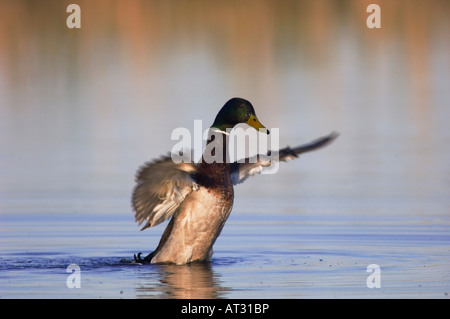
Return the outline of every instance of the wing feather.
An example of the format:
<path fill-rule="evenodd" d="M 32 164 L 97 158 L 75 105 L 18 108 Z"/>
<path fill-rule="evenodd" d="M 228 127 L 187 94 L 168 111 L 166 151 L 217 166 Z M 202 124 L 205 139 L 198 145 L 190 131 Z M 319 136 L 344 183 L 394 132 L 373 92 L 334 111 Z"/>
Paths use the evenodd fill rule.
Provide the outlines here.
<path fill-rule="evenodd" d="M 171 156 L 165 156 L 160 159 L 155 161 L 146 163 L 143 167 L 139 169 L 136 175 L 136 185 L 133 191 L 132 202 L 135 213 L 135 220 L 140 226 L 144 221 L 146 222 L 142 230 L 159 224 L 172 216 L 187 195 L 198 187 L 191 175 L 195 170 L 195 163 L 173 163 Z"/>
<path fill-rule="evenodd" d="M 278 151 L 278 153 L 273 153 L 269 156 L 264 156 L 258 155 L 250 158 L 246 158 L 242 163 L 236 162 L 232 163 L 230 167 L 231 180 L 234 185 L 244 182 L 248 178 L 262 172 L 264 168 L 272 165 L 272 161 L 276 160 L 285 162 L 297 158 L 300 154 L 311 151 L 316 150 L 329 144 L 339 136 L 339 134 L 333 131 L 331 134 L 317 139 L 309 143 L 293 148 L 287 147 Z"/>

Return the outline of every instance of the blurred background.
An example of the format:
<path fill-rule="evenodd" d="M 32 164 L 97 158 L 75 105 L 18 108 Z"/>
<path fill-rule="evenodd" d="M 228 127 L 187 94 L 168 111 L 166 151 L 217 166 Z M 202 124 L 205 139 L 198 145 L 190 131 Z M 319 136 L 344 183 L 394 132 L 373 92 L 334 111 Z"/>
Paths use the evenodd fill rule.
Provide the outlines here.
<path fill-rule="evenodd" d="M 300 144 L 335 130 L 341 133 L 340 138 L 328 148 L 281 167 L 279 174 L 261 176 L 259 182 L 248 182 L 240 187 L 238 201 L 243 197 L 262 202 L 260 210 L 273 210 L 285 204 L 285 210 L 298 210 L 313 204 L 320 211 L 363 215 L 380 213 L 448 217 L 450 210 L 450 132 L 449 128 L 450 110 L 448 95 L 450 87 L 450 3 L 444 0 L 418 1 L 345 0 L 337 1 L 194 1 L 120 1 L 0 0 L 0 213 L 4 215 L 48 213 L 80 214 L 84 213 L 131 214 L 130 197 L 136 169 L 144 162 L 167 153 L 175 143 L 169 139 L 175 127 L 193 128 L 194 119 L 202 119 L 205 127 L 211 124 L 218 110 L 231 97 L 238 96 L 251 100 L 262 123 L 271 128 L 280 128 L 280 146 Z M 81 29 L 68 29 L 66 8 L 72 2 L 81 7 Z M 381 7 L 381 29 L 368 29 L 366 8 L 372 2 Z"/>

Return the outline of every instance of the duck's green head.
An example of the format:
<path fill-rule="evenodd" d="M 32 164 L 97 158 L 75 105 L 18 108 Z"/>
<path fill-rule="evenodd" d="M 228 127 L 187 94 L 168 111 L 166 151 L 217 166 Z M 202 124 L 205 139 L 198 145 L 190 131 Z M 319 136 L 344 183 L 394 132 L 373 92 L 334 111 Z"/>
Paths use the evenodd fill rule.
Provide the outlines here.
<path fill-rule="evenodd" d="M 217 115 L 213 124 L 211 128 L 216 128 L 222 131 L 226 131 L 227 128 L 232 129 L 236 125 L 241 123 L 245 123 L 257 130 L 264 129 L 267 134 L 269 134 L 269 130 L 268 130 L 261 124 L 256 116 L 254 109 L 251 103 L 245 99 L 239 98 L 232 98 L 224 105 Z"/>

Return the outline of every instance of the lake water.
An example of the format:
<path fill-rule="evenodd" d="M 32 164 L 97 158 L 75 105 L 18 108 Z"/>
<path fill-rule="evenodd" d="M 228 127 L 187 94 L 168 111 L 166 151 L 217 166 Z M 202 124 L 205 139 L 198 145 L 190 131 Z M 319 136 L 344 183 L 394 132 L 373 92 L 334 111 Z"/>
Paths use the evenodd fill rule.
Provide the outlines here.
<path fill-rule="evenodd" d="M 125 1 L 105 2 L 77 1 L 82 11 L 82 29 L 76 30 L 66 28 L 66 6 L 61 2 L 4 1 L 0 3 L 0 218 L 0 298 L 449 298 L 450 288 L 450 108 L 450 51 L 448 1 L 381 1 L 382 29 L 370 31 L 365 24 L 368 1 L 267 1 L 214 4 L 208 1 Z M 169 151 L 175 145 L 170 133 L 177 127 L 193 128 L 195 120 L 201 119 L 205 130 L 227 99 L 237 95 L 251 100 L 262 123 L 269 128 L 279 128 L 280 146 L 301 144 L 335 130 L 342 134 L 331 146 L 282 165 L 276 174 L 255 176 L 236 188 L 234 208 L 215 246 L 211 264 L 169 265 L 141 265 L 130 263 L 136 252 L 150 253 L 156 246 L 167 223 L 141 232 L 134 222 L 130 198 L 138 166 Z M 80 288 L 68 288 L 68 265 L 80 266 Z M 368 288 L 368 265 L 379 265 L 376 280 L 381 288 Z"/>

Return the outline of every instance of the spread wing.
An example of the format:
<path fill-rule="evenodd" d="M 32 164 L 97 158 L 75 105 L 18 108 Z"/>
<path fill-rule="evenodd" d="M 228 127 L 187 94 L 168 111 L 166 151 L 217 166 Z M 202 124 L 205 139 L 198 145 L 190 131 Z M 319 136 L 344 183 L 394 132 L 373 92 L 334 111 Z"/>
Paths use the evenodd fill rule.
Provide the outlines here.
<path fill-rule="evenodd" d="M 269 156 L 258 155 L 250 158 L 246 158 L 243 163 L 236 162 L 232 163 L 230 168 L 231 180 L 234 185 L 244 182 L 249 177 L 262 172 L 264 168 L 272 165 L 275 160 L 281 161 L 285 162 L 299 157 L 300 154 L 311 151 L 316 150 L 329 144 L 340 135 L 333 131 L 331 134 L 317 139 L 309 143 L 293 148 L 287 147 L 278 151 L 278 154 L 272 154 Z"/>
<path fill-rule="evenodd" d="M 184 199 L 189 193 L 199 188 L 190 175 L 196 170 L 194 163 L 173 163 L 171 156 L 165 156 L 158 160 L 147 163 L 139 169 L 136 175 L 136 185 L 133 191 L 132 202 L 135 213 L 135 220 L 140 226 L 145 220 L 146 222 L 142 230 L 156 225 L 171 217 Z"/>

